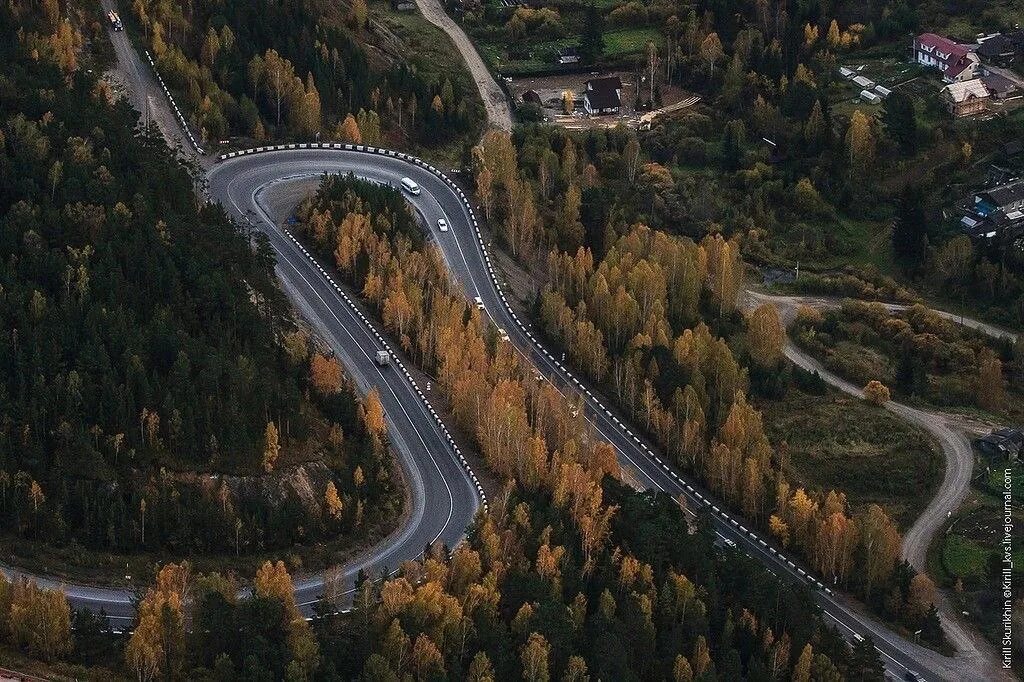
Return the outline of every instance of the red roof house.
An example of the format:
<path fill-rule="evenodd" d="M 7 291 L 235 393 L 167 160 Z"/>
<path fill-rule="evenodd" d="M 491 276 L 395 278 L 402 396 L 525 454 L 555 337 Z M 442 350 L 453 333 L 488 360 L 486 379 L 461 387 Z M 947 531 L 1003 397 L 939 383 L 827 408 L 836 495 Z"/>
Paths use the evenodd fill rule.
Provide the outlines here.
<path fill-rule="evenodd" d="M 976 70 L 979 60 L 972 47 L 958 43 L 947 38 L 933 33 L 925 33 L 915 37 L 913 44 L 913 58 L 920 64 L 938 69 L 943 73 L 943 77 L 946 82 L 958 82 L 970 80 L 976 77 Z"/>

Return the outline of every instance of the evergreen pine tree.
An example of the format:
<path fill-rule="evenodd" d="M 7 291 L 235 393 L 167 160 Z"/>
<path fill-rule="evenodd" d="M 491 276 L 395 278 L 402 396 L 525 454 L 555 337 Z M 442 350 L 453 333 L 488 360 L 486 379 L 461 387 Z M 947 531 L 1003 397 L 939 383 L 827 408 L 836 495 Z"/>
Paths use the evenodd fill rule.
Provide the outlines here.
<path fill-rule="evenodd" d="M 905 94 L 897 91 L 892 93 L 885 101 L 882 112 L 882 122 L 889 137 L 896 142 L 904 154 L 911 155 L 916 151 L 917 143 L 917 128 L 913 101 Z"/>
<path fill-rule="evenodd" d="M 589 2 L 584 13 L 583 31 L 580 44 L 580 56 L 583 64 L 593 64 L 603 55 L 605 48 L 603 33 L 603 20 L 594 2 Z"/>
<path fill-rule="evenodd" d="M 923 262 L 927 247 L 927 235 L 923 197 L 919 188 L 907 187 L 899 198 L 893 225 L 892 242 L 895 255 L 905 270 L 913 273 Z"/>

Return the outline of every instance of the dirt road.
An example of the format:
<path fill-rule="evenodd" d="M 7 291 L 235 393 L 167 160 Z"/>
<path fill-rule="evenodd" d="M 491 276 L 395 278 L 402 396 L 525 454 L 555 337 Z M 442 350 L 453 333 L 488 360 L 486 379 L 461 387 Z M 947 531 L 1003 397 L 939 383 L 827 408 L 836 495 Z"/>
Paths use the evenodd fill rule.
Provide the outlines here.
<path fill-rule="evenodd" d="M 968 493 L 974 458 L 972 447 L 968 438 L 948 421 L 946 416 L 890 401 L 884 407 L 905 420 L 928 431 L 940 445 L 946 464 L 943 480 L 929 504 L 904 535 L 901 550 L 903 556 L 918 572 L 927 573 L 927 551 L 934 537 L 951 514 L 962 504 Z M 985 679 L 1001 679 L 994 649 L 983 637 L 961 619 L 959 613 L 940 592 L 937 605 L 945 633 L 957 652 L 956 658 L 975 671 L 984 670 L 991 672 Z M 792 296 L 773 296 L 747 290 L 746 305 L 751 306 L 766 302 L 773 303 L 779 310 L 780 316 L 788 325 L 800 304 L 818 308 L 838 307 L 839 299 Z M 832 373 L 813 357 L 787 340 L 785 354 L 790 361 L 808 371 L 817 372 L 825 382 L 844 392 L 857 397 L 863 397 L 862 388 Z M 984 323 L 941 312 L 943 317 L 1000 338 L 1009 333 Z M 892 311 L 906 309 L 906 305 L 886 304 Z"/>
<path fill-rule="evenodd" d="M 140 112 L 142 125 L 155 124 L 171 149 L 176 149 L 185 156 L 193 156 L 194 152 L 162 89 L 153 74 L 153 70 L 131 43 L 127 31 L 110 31 L 109 35 L 115 51 L 117 61 L 113 71 L 116 79 L 121 81 L 134 108 Z M 123 2 L 119 5 L 113 0 L 101 0 L 104 11 L 113 10 L 124 16 L 128 9 L 128 3 Z"/>
<path fill-rule="evenodd" d="M 512 118 L 511 109 L 506 95 L 487 68 L 475 47 L 463 30 L 444 10 L 439 0 L 416 0 L 416 4 L 426 19 L 446 33 L 450 38 L 462 56 L 466 65 L 480 92 L 487 114 L 489 126 L 503 130 L 512 130 Z"/>

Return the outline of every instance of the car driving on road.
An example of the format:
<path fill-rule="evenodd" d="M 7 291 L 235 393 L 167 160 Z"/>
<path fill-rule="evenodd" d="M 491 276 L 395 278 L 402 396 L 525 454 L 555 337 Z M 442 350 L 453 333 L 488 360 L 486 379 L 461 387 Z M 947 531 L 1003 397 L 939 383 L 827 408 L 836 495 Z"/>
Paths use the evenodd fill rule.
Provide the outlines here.
<path fill-rule="evenodd" d="M 417 183 L 416 183 L 411 179 L 407 177 L 403 177 L 401 181 L 402 188 L 407 192 L 413 195 L 419 195 L 421 191 Z"/>
<path fill-rule="evenodd" d="M 437 222 L 438 227 L 441 232 L 447 232 L 449 228 L 447 222 L 444 218 L 440 218 Z"/>

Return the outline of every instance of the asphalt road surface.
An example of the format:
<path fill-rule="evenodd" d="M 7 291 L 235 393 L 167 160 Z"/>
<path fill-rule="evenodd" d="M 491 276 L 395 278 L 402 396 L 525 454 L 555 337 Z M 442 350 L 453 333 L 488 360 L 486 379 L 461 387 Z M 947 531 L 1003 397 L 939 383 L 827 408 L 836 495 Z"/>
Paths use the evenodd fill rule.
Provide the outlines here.
<path fill-rule="evenodd" d="M 305 182 L 323 173 L 354 173 L 360 177 L 398 186 L 402 177 L 411 177 L 423 190 L 419 196 L 406 196 L 424 218 L 455 279 L 462 284 L 468 297 L 480 297 L 495 326 L 505 329 L 516 348 L 562 391 L 579 398 L 597 435 L 614 445 L 627 478 L 642 488 L 662 491 L 677 497 L 682 495 L 691 509 L 707 506 L 713 512 L 714 524 L 723 542 L 734 543 L 738 548 L 766 565 L 779 576 L 810 586 L 825 614 L 848 637 L 870 635 L 874 640 L 891 675 L 899 677 L 911 669 L 930 679 L 993 679 L 993 666 L 973 658 L 948 658 L 903 639 L 818 582 L 800 564 L 719 508 L 716 502 L 692 482 L 686 481 L 654 452 L 593 389 L 575 375 L 537 341 L 528 323 L 519 320 L 506 303 L 506 295 L 492 274 L 491 259 L 474 226 L 472 215 L 451 185 L 430 170 L 398 158 L 363 152 L 309 148 L 265 152 L 224 160 L 211 171 L 211 196 L 250 216 L 265 214 L 261 196 L 281 184 Z M 451 230 L 442 233 L 435 228 L 438 218 L 445 218 Z"/>
<path fill-rule="evenodd" d="M 890 676 L 900 679 L 910 669 L 929 679 L 997 679 L 996 663 L 971 657 L 948 658 L 905 640 L 820 583 L 797 563 L 719 508 L 716 502 L 662 461 L 602 398 L 538 343 L 527 322 L 517 320 L 491 270 L 491 260 L 470 213 L 453 188 L 429 170 L 400 159 L 351 151 L 299 149 L 237 157 L 211 167 L 209 194 L 239 220 L 267 234 L 278 258 L 277 273 L 290 300 L 332 346 L 362 392 L 377 386 L 387 414 L 389 433 L 410 488 L 411 508 L 401 529 L 342 569 L 347 585 L 361 568 L 373 574 L 420 555 L 424 546 L 436 540 L 452 546 L 459 541 L 482 501 L 482 491 L 440 421 L 422 399 L 422 392 L 400 364 L 380 369 L 371 359 L 377 350 L 390 344 L 374 329 L 365 312 L 334 283 L 326 266 L 317 263 L 279 224 L 280 211 L 268 212 L 297 183 L 307 183 L 321 173 L 353 172 L 362 177 L 395 184 L 403 177 L 412 177 L 424 190 L 410 199 L 430 227 L 455 278 L 471 297 L 479 296 L 495 324 L 505 329 L 516 348 L 562 391 L 579 397 L 596 432 L 615 447 L 626 479 L 639 488 L 659 490 L 685 499 L 689 509 L 709 507 L 720 539 L 764 563 L 775 575 L 810 586 L 822 611 L 846 637 L 872 636 Z M 121 72 L 144 122 L 154 119 L 168 142 L 190 153 L 183 132 L 150 68 L 137 54 L 123 32 L 111 33 Z M 129 590 L 70 584 L 45 577 L 30 576 L 44 586 L 63 588 L 75 608 L 104 609 L 119 626 L 131 620 L 133 595 Z M 489 96 L 488 89 L 500 90 L 487 72 L 487 83 L 475 72 L 493 126 L 510 128 L 505 97 Z M 308 614 L 324 587 L 321 575 L 296 581 L 297 600 Z M 478 56 L 470 43 L 468 56 L 460 38 L 442 24 L 471 65 Z M 434 24 L 442 21 L 428 0 L 418 0 L 422 11 Z M 452 228 L 445 234 L 436 230 L 436 220 L 444 217 Z M 962 323 L 993 333 L 987 325 L 961 319 Z M 787 348 L 789 357 L 799 364 L 808 360 Z M 1 567 L 8 575 L 23 575 L 17 568 Z M 113 0 L 102 0 L 105 9 L 114 8 Z"/>

